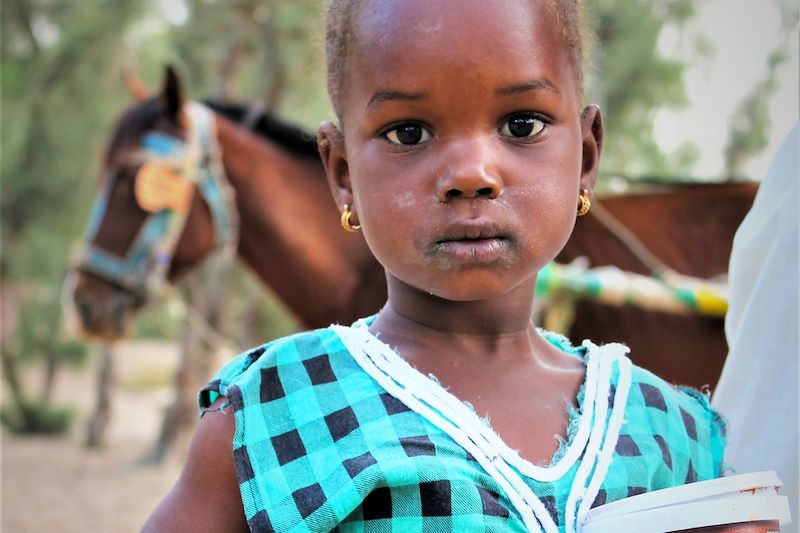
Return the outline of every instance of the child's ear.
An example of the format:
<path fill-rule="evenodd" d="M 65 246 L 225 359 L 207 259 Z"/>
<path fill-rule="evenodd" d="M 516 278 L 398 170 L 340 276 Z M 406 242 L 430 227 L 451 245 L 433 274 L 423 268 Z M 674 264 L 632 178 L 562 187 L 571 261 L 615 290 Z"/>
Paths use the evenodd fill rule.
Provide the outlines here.
<path fill-rule="evenodd" d="M 325 169 L 326 177 L 334 199 L 340 210 L 346 205 L 353 205 L 353 196 L 349 173 L 349 167 L 347 162 L 343 136 L 339 128 L 329 121 L 325 121 L 319 127 L 317 136 L 319 152 Z"/>
<path fill-rule="evenodd" d="M 599 166 L 600 157 L 602 149 L 603 135 L 604 131 L 601 113 L 599 106 L 595 105 L 589 105 L 583 111 L 581 115 L 582 145 L 582 164 L 581 187 L 592 191 L 595 187 Z"/>

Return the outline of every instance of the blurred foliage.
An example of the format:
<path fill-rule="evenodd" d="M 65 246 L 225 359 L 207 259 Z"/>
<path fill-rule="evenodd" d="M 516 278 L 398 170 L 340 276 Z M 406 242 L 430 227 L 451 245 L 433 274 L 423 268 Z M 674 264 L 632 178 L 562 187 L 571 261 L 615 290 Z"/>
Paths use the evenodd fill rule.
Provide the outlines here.
<path fill-rule="evenodd" d="M 0 422 L 13 433 L 26 434 L 62 434 L 69 430 L 73 417 L 73 411 L 70 407 L 54 406 L 38 400 L 30 401 L 26 401 L 13 407 L 5 406 L 0 407 Z"/>
<path fill-rule="evenodd" d="M 189 86 L 203 89 L 202 96 L 229 97 L 259 101 L 266 109 L 275 111 L 291 120 L 315 127 L 327 113 L 328 106 L 324 91 L 324 57 L 320 43 L 323 15 L 320 0 L 248 0 L 224 1 L 190 0 L 188 4 L 190 16 L 185 24 L 174 28 L 171 34 L 172 47 Z"/>
<path fill-rule="evenodd" d="M 778 67 L 787 61 L 787 55 L 781 50 L 777 50 L 770 55 L 768 62 L 768 73 L 765 79 L 758 82 L 750 91 L 740 103 L 732 117 L 729 138 L 725 148 L 725 173 L 729 176 L 741 175 L 743 166 L 752 155 L 757 154 L 767 147 L 770 122 L 769 117 L 769 105 L 770 99 L 778 89 L 776 78 Z"/>
<path fill-rule="evenodd" d="M 63 364 L 85 361 L 86 346 L 66 337 L 61 326 L 60 289 L 72 240 L 80 231 L 86 211 L 94 193 L 97 168 L 94 160 L 103 141 L 102 133 L 123 101 L 113 71 L 119 63 L 121 45 L 118 29 L 139 14 L 137 2 L 125 0 L 89 0 L 82 2 L 60 2 L 41 0 L 3 0 L 0 21 L 0 61 L 2 121 L 0 159 L 2 226 L 0 256 L 0 282 L 15 290 L 3 290 L 4 310 L 16 316 L 3 316 L 3 321 L 17 324 L 16 331 L 5 327 L 1 345 L 3 373 L 10 399 L 3 411 L 3 421 L 17 432 L 61 432 L 69 426 L 69 410 L 52 406 L 50 396 L 57 371 Z M 26 389 L 22 367 L 37 362 L 43 374 L 41 396 L 32 400 Z"/>
<path fill-rule="evenodd" d="M 24 301 L 21 306 L 19 320 L 19 335 L 5 345 L 7 349 L 18 354 L 17 359 L 24 364 L 32 362 L 38 359 L 53 359 L 60 365 L 79 367 L 87 360 L 88 352 L 84 344 L 68 336 L 61 327 L 61 313 L 59 307 L 58 295 L 51 294 L 45 289 L 39 297 L 31 296 Z"/>
<path fill-rule="evenodd" d="M 2 344 L 2 355 L 3 377 L 7 385 L 9 400 L 0 413 L 0 421 L 12 431 L 20 433 L 61 433 L 67 430 L 72 419 L 72 409 L 52 406 L 51 397 L 57 371 L 64 366 L 76 367 L 85 363 L 89 352 L 86 345 L 66 335 L 61 327 L 61 315 L 58 298 L 47 286 L 27 287 L 26 293 L 19 310 L 17 334 Z M 22 368 L 37 363 L 43 366 L 41 390 L 37 397 L 32 399 L 26 389 Z"/>
<path fill-rule="evenodd" d="M 601 160 L 599 186 L 603 188 L 607 179 L 616 175 L 632 178 L 639 176 L 685 177 L 697 156 L 696 148 L 685 144 L 674 154 L 664 154 L 655 142 L 653 136 L 653 120 L 656 112 L 663 107 L 678 107 L 687 104 L 682 75 L 686 65 L 676 60 L 668 59 L 659 51 L 658 40 L 663 29 L 671 25 L 679 28 L 695 14 L 693 0 L 590 0 L 585 3 L 587 23 L 594 33 L 594 40 L 588 51 L 588 67 L 585 74 L 588 101 L 599 103 L 604 114 L 605 130 L 603 156 Z"/>
<path fill-rule="evenodd" d="M 111 73 L 119 61 L 121 43 L 117 30 L 136 14 L 136 2 L 124 0 L 88 0 L 84 2 L 59 2 L 16 0 L 3 2 L 1 72 L 2 76 L 2 149 L 0 163 L 2 178 L 2 264 L 4 277 L 35 279 L 48 282 L 64 271 L 64 258 L 69 255 L 69 244 L 83 225 L 83 218 L 73 215 L 85 212 L 93 193 L 97 170 L 94 159 L 103 140 L 101 132 L 106 128 L 122 101 L 118 81 Z"/>
<path fill-rule="evenodd" d="M 787 62 L 791 32 L 796 31 L 800 19 L 800 6 L 795 2 L 788 2 L 783 4 L 781 35 L 782 39 L 776 49 L 772 51 L 767 59 L 767 74 L 763 80 L 758 80 L 750 91 L 745 96 L 731 117 L 729 137 L 725 149 L 725 170 L 727 175 L 732 177 L 741 175 L 744 164 L 767 147 L 770 127 L 769 107 L 771 98 L 779 88 L 777 79 L 778 69 Z"/>

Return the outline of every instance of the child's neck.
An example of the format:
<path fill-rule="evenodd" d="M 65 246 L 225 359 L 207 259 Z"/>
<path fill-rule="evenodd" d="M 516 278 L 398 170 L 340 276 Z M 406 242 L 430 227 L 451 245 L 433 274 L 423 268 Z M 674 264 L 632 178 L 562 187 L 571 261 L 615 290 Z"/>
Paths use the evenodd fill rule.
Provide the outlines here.
<path fill-rule="evenodd" d="M 494 300 L 468 301 L 453 301 L 440 298 L 422 291 L 397 290 L 393 290 L 393 283 L 388 284 L 388 301 L 384 309 L 393 313 L 398 317 L 445 334 L 481 337 L 506 336 L 516 333 L 525 333 L 530 329 L 533 298 L 533 291 L 517 291 L 507 297 Z"/>
<path fill-rule="evenodd" d="M 486 358 L 531 357 L 535 359 L 549 359 L 545 354 L 552 347 L 538 335 L 531 319 L 533 291 L 521 290 L 499 300 L 458 302 L 446 300 L 420 291 L 393 290 L 390 282 L 388 302 L 369 329 L 392 346 L 407 348 L 409 354 L 416 351 L 436 353 L 447 346 L 449 352 Z"/>
<path fill-rule="evenodd" d="M 516 356 L 529 354 L 531 350 L 531 334 L 534 326 L 529 321 L 524 327 L 513 330 L 496 327 L 492 324 L 488 328 L 484 322 L 480 328 L 471 328 L 470 324 L 478 322 L 462 321 L 452 316 L 408 316 L 392 307 L 391 301 L 381 311 L 369 329 L 390 345 L 399 349 L 403 355 L 407 357 L 415 353 L 443 353 L 442 349 L 436 349 L 437 345 L 447 347 L 447 353 L 457 353 L 461 357 L 473 355 L 481 358 L 502 357 L 512 354 Z"/>
<path fill-rule="evenodd" d="M 584 379 L 585 368 L 580 360 L 563 352 L 539 335 L 530 318 L 533 288 L 526 287 L 496 301 L 456 302 L 439 299 L 431 295 L 402 290 L 394 291 L 390 282 L 389 301 L 368 328 L 420 373 L 435 376 L 441 385 L 456 397 L 471 404 L 479 417 L 491 417 L 493 427 L 509 446 L 519 451 L 522 457 L 536 463 L 548 464 L 559 445 L 554 434 L 566 439 L 568 423 L 565 404 L 577 408 L 577 393 Z M 531 426 L 540 430 L 531 434 Z M 527 405 L 526 409 L 520 412 L 520 405 Z"/>

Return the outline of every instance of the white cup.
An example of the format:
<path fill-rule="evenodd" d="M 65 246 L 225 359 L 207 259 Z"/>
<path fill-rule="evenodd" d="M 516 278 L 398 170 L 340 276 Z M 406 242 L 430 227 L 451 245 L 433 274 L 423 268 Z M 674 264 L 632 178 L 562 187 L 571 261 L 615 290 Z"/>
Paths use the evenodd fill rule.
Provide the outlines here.
<path fill-rule="evenodd" d="M 783 484 L 774 472 L 758 472 L 720 478 L 651 492 L 615 501 L 591 510 L 581 528 L 582 533 L 660 533 L 684 531 L 696 531 L 720 533 L 766 533 L 780 530 L 780 526 L 791 522 L 787 497 L 778 494 L 778 488 Z"/>

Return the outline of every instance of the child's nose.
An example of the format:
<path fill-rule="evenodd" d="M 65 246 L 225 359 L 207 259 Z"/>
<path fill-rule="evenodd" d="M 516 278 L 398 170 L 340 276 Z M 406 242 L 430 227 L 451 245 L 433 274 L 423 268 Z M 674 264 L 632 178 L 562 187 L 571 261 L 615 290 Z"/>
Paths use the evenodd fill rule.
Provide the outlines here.
<path fill-rule="evenodd" d="M 478 142 L 462 142 L 447 152 L 445 170 L 437 182 L 437 196 L 440 202 L 447 202 L 460 198 L 474 198 L 483 197 L 491 199 L 497 198 L 502 193 L 502 183 L 493 160 L 493 151 L 486 143 Z"/>

